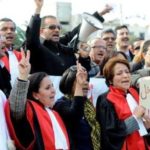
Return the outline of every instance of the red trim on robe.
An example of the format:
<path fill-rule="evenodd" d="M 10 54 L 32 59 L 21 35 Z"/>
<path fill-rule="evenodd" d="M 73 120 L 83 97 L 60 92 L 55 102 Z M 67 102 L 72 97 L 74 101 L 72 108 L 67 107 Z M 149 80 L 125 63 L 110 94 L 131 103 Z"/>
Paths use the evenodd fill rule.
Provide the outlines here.
<path fill-rule="evenodd" d="M 1 59 L 3 62 L 8 71 L 10 72 L 9 61 L 9 59 L 7 55 L 3 56 Z M 21 60 L 21 53 L 19 51 L 15 50 L 13 50 L 14 53 L 17 58 L 18 62 Z"/>
<path fill-rule="evenodd" d="M 30 101 L 33 105 L 34 108 L 37 115 L 37 119 L 39 120 L 39 125 L 41 129 L 41 133 L 43 138 L 43 142 L 44 144 L 45 150 L 55 150 L 55 144 L 54 133 L 52 127 L 52 123 L 48 114 L 46 110 L 39 104 L 35 102 L 31 101 Z M 22 150 L 26 149 L 21 144 L 17 138 L 15 132 L 14 127 L 13 129 L 13 124 L 12 124 L 10 116 L 9 103 L 7 103 L 6 112 L 7 117 L 8 127 L 10 130 L 10 134 L 13 140 L 14 139 L 17 146 L 18 147 Z M 64 124 L 62 120 L 58 114 L 57 112 L 53 111 L 54 114 L 58 122 L 59 123 L 66 138 L 69 149 L 70 149 L 69 141 L 67 132 Z M 27 118 L 30 125 L 32 129 L 33 129 L 33 114 L 31 106 L 32 105 L 27 102 L 26 111 Z M 29 147 L 25 150 L 32 150 L 34 145 L 35 139 L 35 137 L 34 136 L 34 140 L 31 142 L 30 147 Z M 35 136 L 34 131 L 34 130 L 32 130 L 34 135 Z M 33 147 L 30 149 L 31 145 Z"/>
<path fill-rule="evenodd" d="M 11 112 L 10 113 L 10 108 L 9 101 L 7 101 L 5 107 L 6 123 L 7 121 L 8 128 L 10 135 L 10 136 L 15 143 L 15 146 L 21 150 L 32 150 L 34 149 L 35 137 L 34 129 L 33 124 L 33 114 L 31 106 L 29 108 L 29 103 L 27 107 L 28 107 L 28 112 L 31 112 L 29 113 L 28 114 L 28 120 L 30 127 L 31 127 L 34 138 L 33 140 L 27 148 L 26 148 L 22 145 L 17 137 L 16 132 L 15 134 L 15 130 L 12 123 L 10 114 Z"/>
<path fill-rule="evenodd" d="M 109 87 L 110 91 L 107 96 L 107 98 L 112 104 L 113 102 L 114 107 L 119 119 L 122 120 L 124 120 L 131 116 L 132 114 L 131 112 L 125 96 L 126 95 L 125 92 L 120 89 L 116 88 L 112 86 Z M 123 146 L 122 149 L 122 150 L 126 150 L 127 147 L 127 150 L 146 150 L 145 147 L 144 138 L 140 136 L 139 132 L 138 131 L 134 131 L 133 133 L 127 136 Z M 137 102 L 138 104 L 139 102 L 139 96 L 136 90 L 132 88 L 130 88 L 129 91 L 130 93 L 134 98 Z M 148 149 L 150 150 L 150 146 Z"/>

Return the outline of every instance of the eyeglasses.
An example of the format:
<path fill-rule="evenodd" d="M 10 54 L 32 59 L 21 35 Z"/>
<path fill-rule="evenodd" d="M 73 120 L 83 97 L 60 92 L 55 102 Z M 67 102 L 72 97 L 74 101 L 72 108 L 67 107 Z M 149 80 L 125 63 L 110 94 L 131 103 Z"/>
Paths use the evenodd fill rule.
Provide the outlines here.
<path fill-rule="evenodd" d="M 94 46 L 91 48 L 97 49 L 101 49 L 106 50 L 107 48 L 103 46 L 99 45 L 100 46 Z"/>
<path fill-rule="evenodd" d="M 54 25 L 50 25 L 42 28 L 47 28 L 51 30 L 55 30 L 57 28 L 59 31 L 62 27 L 60 25 L 56 25 L 52 24 Z"/>
<path fill-rule="evenodd" d="M 116 39 L 113 37 L 107 37 L 105 38 L 102 39 L 106 41 L 110 40 L 114 41 Z"/>

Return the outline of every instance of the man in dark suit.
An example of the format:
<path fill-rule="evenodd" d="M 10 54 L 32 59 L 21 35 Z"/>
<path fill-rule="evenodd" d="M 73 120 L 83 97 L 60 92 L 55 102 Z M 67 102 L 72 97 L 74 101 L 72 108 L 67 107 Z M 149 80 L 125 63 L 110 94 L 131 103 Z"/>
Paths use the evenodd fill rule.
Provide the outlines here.
<path fill-rule="evenodd" d="M 4 18 L 0 19 L 0 32 L 2 33 L 6 40 L 5 39 L 5 44 L 3 48 L 3 49 L 5 52 L 5 56 L 2 57 L 1 60 L 2 61 L 4 65 L 7 69 L 11 76 L 11 83 L 13 86 L 13 84 L 15 80 L 18 75 L 18 62 L 20 61 L 21 57 L 21 53 L 18 51 L 14 49 L 13 44 L 14 46 L 14 41 L 16 37 L 16 26 L 13 20 L 12 20 L 8 18 Z"/>
<path fill-rule="evenodd" d="M 26 33 L 27 37 L 27 48 L 30 49 L 31 53 L 31 58 L 30 60 L 32 68 L 31 67 L 31 72 L 44 71 L 51 75 L 62 75 L 62 74 L 65 70 L 71 66 L 76 64 L 76 60 L 75 53 L 74 49 L 72 47 L 68 47 L 67 44 L 74 36 L 79 30 L 80 26 L 79 26 L 73 30 L 74 31 L 68 33 L 65 37 L 61 38 L 60 37 L 60 30 L 61 28 L 60 23 L 56 17 L 52 16 L 46 16 L 41 19 L 40 17 L 40 13 L 43 5 L 43 0 L 35 0 L 36 8 L 35 15 L 33 16 L 32 17 Z M 98 13 L 94 14 L 100 19 L 98 20 L 102 19 L 99 15 Z M 84 60 L 89 63 L 89 58 Z"/>
<path fill-rule="evenodd" d="M 0 60 L 0 89 L 4 92 L 7 97 L 8 97 L 11 89 L 10 79 L 10 75 L 8 71 L 4 65 L 4 63 Z M 5 56 L 5 52 L 3 51 L 3 47 L 5 47 L 5 43 L 6 39 L 5 38 L 2 34 L 4 33 L 0 32 L 0 59 L 3 57 Z"/>

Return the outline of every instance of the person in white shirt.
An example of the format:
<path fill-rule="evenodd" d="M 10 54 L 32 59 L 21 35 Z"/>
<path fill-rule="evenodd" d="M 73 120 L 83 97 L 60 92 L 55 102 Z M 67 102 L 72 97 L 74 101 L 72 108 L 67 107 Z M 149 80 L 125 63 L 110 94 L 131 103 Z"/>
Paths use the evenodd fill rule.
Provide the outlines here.
<path fill-rule="evenodd" d="M 7 127 L 5 116 L 5 114 L 4 110 L 6 101 L 6 97 L 2 91 L 0 89 L 0 150 L 15 150 L 14 144 L 13 142 L 10 138 L 9 133 Z"/>

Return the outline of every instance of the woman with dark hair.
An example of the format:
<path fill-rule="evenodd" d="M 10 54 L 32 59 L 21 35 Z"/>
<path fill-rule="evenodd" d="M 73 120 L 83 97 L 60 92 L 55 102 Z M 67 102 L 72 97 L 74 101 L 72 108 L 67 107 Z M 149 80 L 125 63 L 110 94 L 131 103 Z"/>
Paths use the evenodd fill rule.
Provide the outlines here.
<path fill-rule="evenodd" d="M 85 77 L 84 75 L 85 81 L 81 84 L 79 86 L 78 81 L 79 71 L 78 66 L 73 66 L 69 68 L 63 73 L 60 83 L 60 91 L 66 96 L 64 96 L 57 101 L 54 106 L 54 109 L 59 113 L 63 120 L 66 126 L 71 144 L 71 150 L 100 150 L 100 127 L 97 121 L 96 120 L 96 113 L 94 108 L 93 105 L 89 99 L 87 99 L 88 85 L 88 76 L 86 70 L 85 72 L 85 68 L 81 67 L 81 68 L 85 73 Z M 79 90 L 80 89 L 82 94 L 80 96 L 76 94 L 76 90 Z"/>
<path fill-rule="evenodd" d="M 66 129 L 59 115 L 56 111 L 52 110 L 55 100 L 55 90 L 51 81 L 46 73 L 42 72 L 31 74 L 29 78 L 28 77 L 30 71 L 29 56 L 29 51 L 26 57 L 25 54 L 22 50 L 22 59 L 19 64 L 19 75 L 12 89 L 9 100 L 6 106 L 6 117 L 11 137 L 14 139 L 17 149 L 22 150 L 60 150 L 69 150 L 70 146 L 68 137 Z"/>
<path fill-rule="evenodd" d="M 106 82 L 109 87 L 109 91 L 98 97 L 96 109 L 97 113 L 97 118 L 99 122 L 101 125 L 101 138 L 102 150 L 149 150 L 150 148 L 147 141 L 146 142 L 146 137 L 144 135 L 148 134 L 148 129 L 150 129 L 150 119 L 145 112 L 146 112 L 145 108 L 139 105 L 139 96 L 136 90 L 130 86 L 131 81 L 130 66 L 127 60 L 123 59 L 116 58 L 112 58 L 106 63 L 103 70 L 103 74 L 106 79 Z M 144 118 L 144 123 L 143 121 Z"/>

